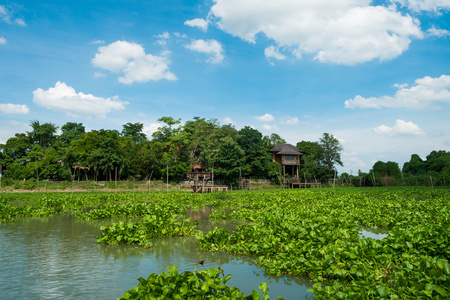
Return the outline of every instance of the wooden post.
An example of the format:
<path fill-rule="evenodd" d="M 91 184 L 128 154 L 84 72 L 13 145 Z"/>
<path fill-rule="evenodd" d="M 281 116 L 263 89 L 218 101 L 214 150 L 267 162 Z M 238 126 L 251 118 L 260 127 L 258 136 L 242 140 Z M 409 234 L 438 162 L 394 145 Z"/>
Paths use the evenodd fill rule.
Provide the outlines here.
<path fill-rule="evenodd" d="M 153 173 L 153 169 L 149 178 L 149 184 L 148 189 L 148 193 L 150 193 L 150 189 L 151 179 Z"/>
<path fill-rule="evenodd" d="M 37 183 L 39 195 L 40 195 L 40 191 L 39 180 L 38 172 L 37 163 L 37 158 L 35 158 L 36 173 Z"/>
<path fill-rule="evenodd" d="M 334 172 L 333 186 L 333 192 L 335 188 L 336 172 L 336 169 Z"/>
<path fill-rule="evenodd" d="M 167 170 L 166 173 L 166 180 L 167 192 L 168 194 L 169 187 L 168 178 L 169 174 L 168 176 L 169 172 L 168 169 L 168 165 L 166 165 Z"/>
<path fill-rule="evenodd" d="M 242 181 L 241 176 L 241 166 L 239 169 L 239 190 L 243 189 L 242 188 L 242 184 L 241 179 Z"/>

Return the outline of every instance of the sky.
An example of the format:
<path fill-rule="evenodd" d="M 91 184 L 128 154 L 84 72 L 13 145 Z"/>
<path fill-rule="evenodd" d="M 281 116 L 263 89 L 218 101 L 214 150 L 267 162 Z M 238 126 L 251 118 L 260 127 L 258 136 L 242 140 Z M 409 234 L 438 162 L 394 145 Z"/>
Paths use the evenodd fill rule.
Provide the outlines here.
<path fill-rule="evenodd" d="M 68 122 L 83 123 L 87 130 L 116 129 L 121 131 L 125 123 L 143 123 L 145 132 L 149 137 L 160 125 L 157 120 L 166 115 L 185 122 L 196 117 L 216 120 L 221 124 L 231 124 L 239 129 L 249 125 L 265 135 L 276 133 L 293 145 L 301 141 L 319 141 L 324 132 L 334 135 L 343 147 L 341 154 L 343 165 L 338 171 L 357 175 L 358 171 L 368 172 L 376 161 L 395 161 L 402 167 L 414 153 L 424 158 L 433 150 L 450 150 L 450 0 L 276 0 L 175 0 L 121 1 L 89 0 L 67 1 L 60 0 L 18 1 L 0 1 L 0 143 L 4 143 L 16 133 L 31 131 L 30 121 L 49 122 L 60 127 Z"/>

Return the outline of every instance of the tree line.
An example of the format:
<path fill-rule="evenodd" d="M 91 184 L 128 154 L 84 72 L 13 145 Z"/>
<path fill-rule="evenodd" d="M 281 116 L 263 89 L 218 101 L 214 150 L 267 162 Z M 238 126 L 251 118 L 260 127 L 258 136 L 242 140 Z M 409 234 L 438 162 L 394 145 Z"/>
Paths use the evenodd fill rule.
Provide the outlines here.
<path fill-rule="evenodd" d="M 161 117 L 158 121 L 161 127 L 149 137 L 143 134 L 143 123 L 128 123 L 123 125 L 122 131 L 106 129 L 87 131 L 82 123 L 68 122 L 60 128 L 51 123 L 41 123 L 36 120 L 30 122 L 31 131 L 16 134 L 7 140 L 5 144 L 0 144 L 0 165 L 3 170 L 4 181 L 30 179 L 34 178 L 61 181 L 89 180 L 94 181 L 108 181 L 130 179 L 142 180 L 151 178 L 165 180 L 167 175 L 170 181 L 181 181 L 183 173 L 191 171 L 193 165 L 200 165 L 207 171 L 214 171 L 214 178 L 225 184 L 234 183 L 240 178 L 270 179 L 274 181 L 280 180 L 281 166 L 272 160 L 272 156 L 269 151 L 275 144 L 287 142 L 275 132 L 266 136 L 248 125 L 238 131 L 232 124 L 221 124 L 214 119 L 207 120 L 203 118 L 195 117 L 181 125 L 181 120 L 170 117 Z M 302 156 L 302 176 L 322 180 L 333 177 L 336 165 L 343 165 L 339 155 L 343 148 L 332 134 L 324 133 L 319 141 L 302 141 L 295 145 L 306 153 Z"/>
<path fill-rule="evenodd" d="M 450 185 L 450 152 L 442 150 L 437 151 L 433 151 L 423 160 L 418 154 L 412 154 L 409 162 L 405 162 L 401 170 L 398 163 L 390 161 L 386 162 L 378 161 L 374 164 L 371 170 L 367 173 L 359 171 L 357 176 L 352 177 L 348 173 L 344 173 L 340 176 L 347 182 L 355 186 L 442 186 L 446 186 Z"/>

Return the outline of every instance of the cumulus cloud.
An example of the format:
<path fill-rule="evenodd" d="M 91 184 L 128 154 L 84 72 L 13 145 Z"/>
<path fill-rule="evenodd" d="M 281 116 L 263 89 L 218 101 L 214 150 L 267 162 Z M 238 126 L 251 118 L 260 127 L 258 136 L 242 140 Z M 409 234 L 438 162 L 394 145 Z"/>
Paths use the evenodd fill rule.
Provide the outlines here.
<path fill-rule="evenodd" d="M 433 25 L 433 27 L 427 30 L 427 35 L 430 36 L 443 37 L 448 36 L 450 35 L 450 31 L 443 29 L 435 28 Z"/>
<path fill-rule="evenodd" d="M 159 123 L 150 123 L 148 124 L 144 124 L 143 129 L 143 133 L 146 134 L 147 137 L 151 137 L 153 133 L 157 131 L 161 126 L 161 124 Z"/>
<path fill-rule="evenodd" d="M 0 45 L 3 45 L 7 43 L 7 39 L 5 37 L 1 36 L 0 37 Z"/>
<path fill-rule="evenodd" d="M 93 118 L 104 118 L 107 114 L 113 110 L 125 110 L 125 105 L 129 102 L 118 100 L 120 99 L 116 96 L 108 98 L 97 97 L 91 94 L 85 94 L 81 92 L 77 93 L 74 88 L 68 86 L 63 82 L 58 81 L 53 89 L 52 87 L 46 90 L 39 88 L 33 91 L 33 101 L 37 104 L 50 110 L 58 112 L 65 112 L 68 116 Z"/>
<path fill-rule="evenodd" d="M 223 49 L 222 44 L 216 40 L 205 40 L 201 39 L 199 40 L 195 40 L 190 43 L 185 47 L 191 50 L 203 53 L 210 54 L 211 58 L 207 60 L 208 62 L 213 63 L 220 63 L 224 60 Z"/>
<path fill-rule="evenodd" d="M 263 130 L 270 131 L 277 131 L 279 130 L 277 126 L 278 125 L 274 125 L 264 124 L 262 126 Z"/>
<path fill-rule="evenodd" d="M 0 113 L 9 114 L 28 114 L 29 112 L 29 108 L 26 106 L 28 105 L 13 104 L 9 103 L 3 104 L 5 103 L 0 103 Z"/>
<path fill-rule="evenodd" d="M 352 65 L 377 59 L 382 60 L 389 60 L 398 56 L 408 49 L 412 38 L 422 38 L 423 34 L 419 25 L 419 21 L 408 15 L 403 15 L 393 7 L 371 6 L 371 0 L 320 0 L 316 1 L 304 0 L 249 0 L 244 3 L 240 0 L 216 0 L 210 11 L 211 18 L 216 18 L 219 28 L 226 32 L 252 43 L 256 42 L 257 35 L 263 33 L 266 37 L 275 41 L 278 47 L 290 49 L 295 57 L 300 58 L 304 54 L 312 54 L 319 62 Z"/>
<path fill-rule="evenodd" d="M 439 102 L 450 103 L 450 75 L 443 75 L 437 78 L 433 78 L 428 76 L 415 80 L 416 85 L 409 88 L 404 85 L 395 85 L 399 89 L 394 96 L 386 96 L 365 98 L 359 95 L 352 99 L 345 101 L 345 108 L 374 108 L 391 107 L 395 108 L 404 107 L 414 109 L 420 109 L 432 106 L 434 103 Z"/>
<path fill-rule="evenodd" d="M 420 129 L 418 125 L 417 125 L 412 122 L 407 122 L 403 120 L 397 119 L 395 125 L 391 127 L 384 125 L 384 124 L 377 127 L 373 129 L 376 134 L 383 135 L 391 136 L 406 135 L 421 135 L 424 133 L 422 129 Z"/>
<path fill-rule="evenodd" d="M 177 79 L 175 75 L 169 71 L 169 66 L 168 51 L 164 52 L 159 56 L 155 56 L 150 54 L 146 54 L 144 49 L 141 45 L 124 41 L 117 41 L 107 46 L 99 47 L 98 52 L 92 60 L 94 66 L 116 73 L 121 73 L 124 75 L 117 80 L 122 83 L 129 84 L 136 82 L 140 82 L 157 81 L 162 79 L 173 80 Z"/>
<path fill-rule="evenodd" d="M 205 20 L 200 18 L 195 18 L 197 19 L 189 20 L 185 21 L 184 24 L 185 25 L 192 27 L 196 27 L 199 28 L 205 32 L 206 32 L 209 24 L 208 21 Z"/>
<path fill-rule="evenodd" d="M 274 121 L 274 117 L 270 114 L 266 113 L 265 115 L 259 116 L 255 116 L 255 119 L 259 121 L 266 122 Z"/>
<path fill-rule="evenodd" d="M 279 50 L 272 45 L 272 46 L 267 47 L 264 52 L 267 59 L 269 59 L 273 58 L 278 60 L 282 60 L 286 59 L 286 56 L 283 54 L 279 52 Z"/>
<path fill-rule="evenodd" d="M 440 10 L 450 10 L 450 2 L 447 0 L 390 0 L 394 3 L 397 3 L 402 6 L 406 7 L 411 10 L 416 12 L 423 11 L 431 11 L 436 12 Z"/>
<path fill-rule="evenodd" d="M 300 122 L 298 118 L 296 117 L 291 117 L 289 116 L 285 118 L 282 122 L 283 124 L 294 125 L 299 123 Z"/>
<path fill-rule="evenodd" d="M 222 120 L 222 121 L 227 124 L 233 124 L 233 119 L 232 121 L 231 117 L 227 117 Z"/>
<path fill-rule="evenodd" d="M 366 167 L 366 165 L 359 157 L 359 156 L 358 152 L 354 151 L 350 151 L 352 152 L 343 152 L 342 155 L 342 159 L 345 166 L 350 165 L 360 168 Z"/>

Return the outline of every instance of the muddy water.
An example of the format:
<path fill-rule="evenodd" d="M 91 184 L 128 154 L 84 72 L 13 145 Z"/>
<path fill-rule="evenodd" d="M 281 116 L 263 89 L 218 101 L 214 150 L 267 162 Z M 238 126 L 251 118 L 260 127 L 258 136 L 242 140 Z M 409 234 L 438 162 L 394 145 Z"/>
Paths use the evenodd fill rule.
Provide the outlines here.
<path fill-rule="evenodd" d="M 138 284 L 137 278 L 142 277 L 146 278 L 151 273 L 159 273 L 166 270 L 168 265 L 177 264 L 180 271 L 205 269 L 221 266 L 227 274 L 233 274 L 232 278 L 227 284 L 238 287 L 248 295 L 254 289 L 258 290 L 259 283 L 269 281 L 269 292 L 273 299 L 280 295 L 287 299 L 310 299 L 314 296 L 306 291 L 310 286 L 309 280 L 299 277 L 276 277 L 264 275 L 264 271 L 255 266 L 252 257 L 231 255 L 226 253 L 215 253 L 197 250 L 198 241 L 194 238 L 162 238 L 153 240 L 154 247 L 147 249 L 135 246 L 108 246 L 95 244 L 95 237 L 100 234 L 98 222 L 75 221 L 71 215 L 61 215 L 43 218 L 30 218 L 19 220 L 10 224 L 0 224 L 0 299 L 115 299 Z M 193 218 L 198 220 L 202 229 L 211 230 L 216 224 L 210 223 L 205 219 L 209 213 L 208 207 L 202 211 L 189 213 Z M 196 265 L 199 260 L 206 260 L 203 266 Z M 232 228 L 236 224 L 226 223 Z"/>

